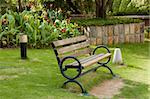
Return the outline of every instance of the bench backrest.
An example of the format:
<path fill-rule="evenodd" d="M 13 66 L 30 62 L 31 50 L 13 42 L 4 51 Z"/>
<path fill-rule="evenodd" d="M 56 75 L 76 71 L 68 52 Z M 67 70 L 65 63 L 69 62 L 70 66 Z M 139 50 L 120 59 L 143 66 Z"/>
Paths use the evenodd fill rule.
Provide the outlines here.
<path fill-rule="evenodd" d="M 87 37 L 84 35 L 82 36 L 80 36 L 66 39 L 62 40 L 60 40 L 52 42 L 52 46 L 56 55 L 58 62 L 64 57 L 69 55 L 70 56 L 78 56 L 86 54 L 90 54 L 91 53 L 91 49 L 89 48 L 90 44 Z"/>

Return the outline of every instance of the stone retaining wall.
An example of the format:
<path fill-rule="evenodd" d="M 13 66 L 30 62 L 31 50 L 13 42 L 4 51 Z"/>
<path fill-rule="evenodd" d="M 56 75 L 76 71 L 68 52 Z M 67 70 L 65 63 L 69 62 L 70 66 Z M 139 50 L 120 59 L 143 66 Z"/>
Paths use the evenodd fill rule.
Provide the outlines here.
<path fill-rule="evenodd" d="M 137 43 L 144 42 L 144 23 L 143 22 L 141 23 L 122 24 L 115 25 L 101 26 L 90 26 L 86 28 L 86 34 L 87 32 L 90 39 L 91 44 L 94 45 L 101 45 L 99 44 L 109 45 L 121 43 Z"/>

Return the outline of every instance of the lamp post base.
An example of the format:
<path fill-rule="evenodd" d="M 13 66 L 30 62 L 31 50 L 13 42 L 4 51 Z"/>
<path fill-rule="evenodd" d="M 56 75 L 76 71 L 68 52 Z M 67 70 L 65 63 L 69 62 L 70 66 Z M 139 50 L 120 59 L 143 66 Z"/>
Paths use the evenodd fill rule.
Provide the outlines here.
<path fill-rule="evenodd" d="M 21 59 L 27 59 L 27 43 L 20 43 L 21 56 Z"/>

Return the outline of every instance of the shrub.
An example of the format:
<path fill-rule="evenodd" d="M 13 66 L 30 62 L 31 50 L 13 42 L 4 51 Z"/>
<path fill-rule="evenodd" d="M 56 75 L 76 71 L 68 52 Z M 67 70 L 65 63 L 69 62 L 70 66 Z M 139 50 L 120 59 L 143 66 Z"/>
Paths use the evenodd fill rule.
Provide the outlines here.
<path fill-rule="evenodd" d="M 143 22 L 141 20 L 137 19 L 123 18 L 112 18 L 102 19 L 98 18 L 94 18 L 92 19 L 76 19 L 71 21 L 74 22 L 75 22 L 81 26 L 100 26 L 107 25 L 122 24 L 134 23 Z"/>
<path fill-rule="evenodd" d="M 9 12 L 3 15 L 0 20 L 0 39 L 3 45 L 10 46 L 18 46 L 19 35 L 20 33 L 27 34 L 28 36 L 28 41 L 29 47 L 40 48 L 45 47 L 49 47 L 51 42 L 55 40 L 73 37 L 81 34 L 80 33 L 78 30 L 78 25 L 74 23 L 70 23 L 69 20 L 70 19 L 63 19 L 61 14 L 57 14 L 60 13 L 55 11 L 50 12 L 50 10 L 48 13 L 44 11 L 43 12 L 40 16 L 39 13 L 34 13 L 31 11 L 24 11 L 21 13 L 13 12 L 9 11 Z"/>
<path fill-rule="evenodd" d="M 150 27 L 146 27 L 145 30 L 145 37 L 149 39 L 150 39 Z"/>
<path fill-rule="evenodd" d="M 149 15 L 150 9 L 150 5 L 148 0 L 141 0 L 143 1 L 137 0 L 114 0 L 112 10 L 113 8 L 113 15 Z"/>

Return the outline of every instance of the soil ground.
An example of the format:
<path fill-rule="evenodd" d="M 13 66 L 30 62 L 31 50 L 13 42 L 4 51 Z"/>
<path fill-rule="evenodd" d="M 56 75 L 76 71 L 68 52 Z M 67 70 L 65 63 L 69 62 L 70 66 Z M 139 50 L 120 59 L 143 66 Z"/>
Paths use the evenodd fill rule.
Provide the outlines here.
<path fill-rule="evenodd" d="M 91 89 L 93 90 L 90 91 L 90 95 L 91 94 L 99 98 L 100 99 L 111 99 L 114 95 L 119 94 L 120 89 L 123 88 L 124 84 L 122 79 L 110 79 L 112 80 L 107 80 L 97 86 Z"/>

